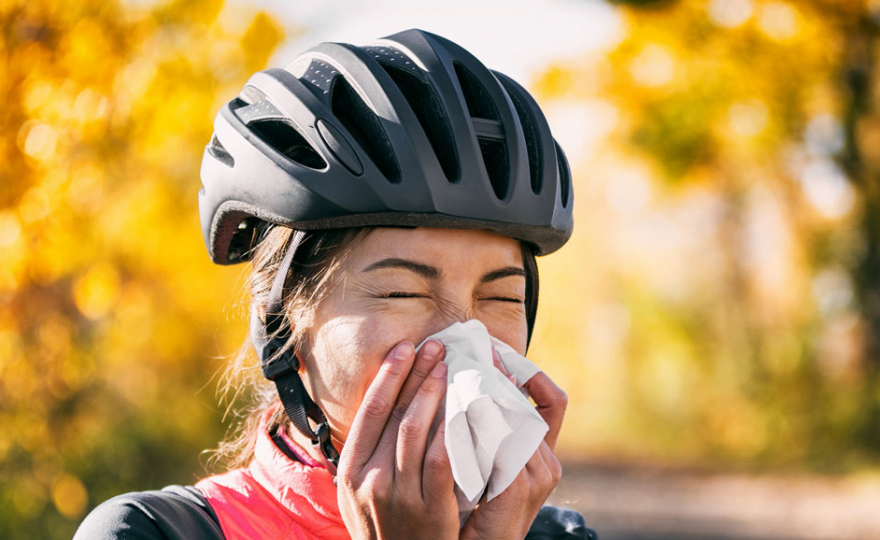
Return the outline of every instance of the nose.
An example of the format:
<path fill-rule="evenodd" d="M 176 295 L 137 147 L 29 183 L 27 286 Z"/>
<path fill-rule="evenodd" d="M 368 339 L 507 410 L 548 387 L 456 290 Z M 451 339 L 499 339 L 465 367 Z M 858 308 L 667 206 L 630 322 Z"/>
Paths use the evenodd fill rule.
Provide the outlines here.
<path fill-rule="evenodd" d="M 473 303 L 462 299 L 457 300 L 443 299 L 439 299 L 436 304 L 432 316 L 428 325 L 428 335 L 432 335 L 444 329 L 457 322 L 463 322 L 471 319 L 475 317 L 475 312 Z"/>

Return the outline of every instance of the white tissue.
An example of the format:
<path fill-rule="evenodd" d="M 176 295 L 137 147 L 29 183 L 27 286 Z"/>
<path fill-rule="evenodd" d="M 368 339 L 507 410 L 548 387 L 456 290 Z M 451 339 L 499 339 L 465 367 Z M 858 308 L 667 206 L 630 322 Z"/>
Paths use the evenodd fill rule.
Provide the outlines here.
<path fill-rule="evenodd" d="M 537 449 L 549 428 L 526 397 L 525 391 L 519 388 L 541 369 L 504 343 L 490 336 L 485 326 L 478 319 L 454 324 L 426 339 L 436 339 L 445 345 L 445 362 L 448 366 L 445 412 L 445 443 L 455 481 L 461 524 L 467 520 L 483 493 L 491 500 L 510 485 Z M 492 346 L 499 352 L 506 370 L 516 378 L 516 386 L 493 365 Z"/>

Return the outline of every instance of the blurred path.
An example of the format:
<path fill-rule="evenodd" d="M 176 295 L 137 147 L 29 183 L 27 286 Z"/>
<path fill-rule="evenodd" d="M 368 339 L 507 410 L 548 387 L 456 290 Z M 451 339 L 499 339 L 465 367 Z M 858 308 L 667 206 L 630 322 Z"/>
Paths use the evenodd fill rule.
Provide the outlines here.
<path fill-rule="evenodd" d="M 550 503 L 575 508 L 583 513 L 589 526 L 597 531 L 602 540 L 880 540 L 880 477 L 835 478 L 831 477 L 779 477 L 732 474 L 711 474 L 623 467 L 579 466 L 565 466 L 564 478 L 551 498 Z"/>

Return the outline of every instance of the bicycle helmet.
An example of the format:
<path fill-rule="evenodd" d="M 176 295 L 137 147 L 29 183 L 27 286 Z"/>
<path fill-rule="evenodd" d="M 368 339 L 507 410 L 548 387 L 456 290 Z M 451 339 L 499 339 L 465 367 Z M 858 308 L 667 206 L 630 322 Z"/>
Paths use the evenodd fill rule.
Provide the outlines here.
<path fill-rule="evenodd" d="M 293 423 L 336 465 L 326 420 L 301 386 L 294 354 L 284 351 L 287 337 L 280 314 L 282 286 L 303 231 L 360 226 L 416 226 L 488 229 L 533 245 L 538 256 L 560 249 L 572 233 L 573 194 L 569 166 L 538 105 L 525 89 L 507 76 L 490 70 L 464 49 L 447 39 L 413 28 L 362 46 L 324 42 L 297 57 L 286 69 L 269 69 L 254 74 L 237 97 L 221 108 L 215 119 L 213 136 L 203 155 L 199 204 L 202 231 L 209 254 L 216 264 L 232 264 L 248 260 L 253 246 L 267 224 L 277 224 L 297 229 L 277 277 L 264 322 L 254 311 L 250 330 L 266 377 L 275 381 Z M 306 416 L 318 423 L 317 433 L 312 431 Z"/>

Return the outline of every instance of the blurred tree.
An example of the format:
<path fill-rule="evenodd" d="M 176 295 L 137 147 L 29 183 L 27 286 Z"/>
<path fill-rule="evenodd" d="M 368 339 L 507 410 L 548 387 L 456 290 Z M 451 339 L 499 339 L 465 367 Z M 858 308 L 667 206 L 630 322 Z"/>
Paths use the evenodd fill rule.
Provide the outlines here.
<path fill-rule="evenodd" d="M 755 466 L 844 469 L 879 463 L 880 455 L 880 142 L 876 48 L 880 3 L 873 1 L 818 0 L 791 2 L 772 0 L 717 0 L 653 2 L 617 0 L 628 28 L 625 37 L 604 60 L 551 68 L 538 87 L 548 99 L 600 100 L 617 120 L 603 158 L 617 164 L 592 167 L 609 177 L 593 176 L 615 212 L 644 208 L 627 219 L 652 223 L 635 234 L 651 237 L 636 244 L 642 253 L 629 251 L 622 241 L 610 248 L 622 253 L 615 293 L 626 308 L 627 329 L 624 413 L 615 426 L 628 425 L 616 445 L 641 446 L 636 453 L 655 458 L 665 455 Z M 684 232 L 680 221 L 672 241 L 658 224 L 677 213 L 694 217 L 695 228 Z M 678 242 L 679 248 L 664 248 L 664 242 Z M 591 324 L 587 314 L 579 318 L 582 326 Z M 678 277 L 664 282 L 663 272 Z M 678 265 L 670 256 L 690 262 Z"/>
<path fill-rule="evenodd" d="M 237 92 L 252 71 L 262 68 L 283 34 L 271 17 L 214 0 L 160 2 L 149 6 L 102 0 L 67 2 L 10 0 L 0 3 L 0 92 L 4 97 L 0 121 L 0 337 L 0 538 L 70 538 L 87 509 L 121 491 L 192 482 L 199 450 L 215 445 L 222 435 L 212 385 L 205 384 L 219 367 L 205 358 L 232 351 L 246 331 L 218 334 L 240 270 L 212 269 L 201 243 L 196 206 L 199 161 L 219 104 Z"/>
<path fill-rule="evenodd" d="M 865 395 L 863 421 L 857 426 L 859 438 L 870 444 L 871 449 L 880 454 L 880 391 L 876 388 L 880 377 L 880 102 L 880 79 L 878 75 L 878 46 L 880 39 L 880 1 L 853 2 L 827 0 L 816 4 L 817 15 L 824 18 L 837 29 L 841 36 L 843 52 L 838 74 L 841 97 L 844 104 L 841 116 L 844 138 L 844 147 L 839 159 L 848 179 L 853 183 L 860 196 L 861 202 L 859 228 L 862 252 L 851 266 L 860 313 L 866 324 L 865 339 L 865 356 L 870 361 L 865 370 L 865 376 L 875 385 Z"/>

